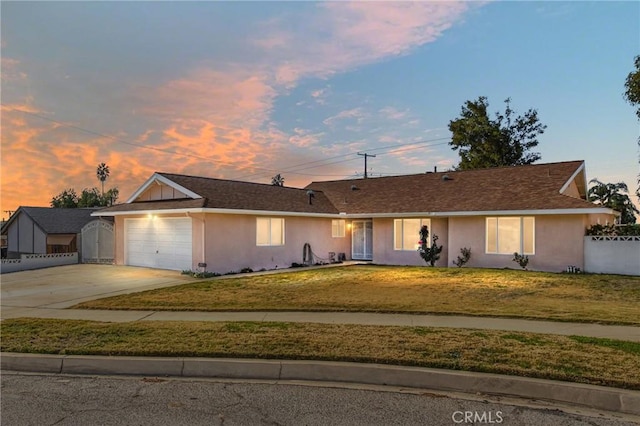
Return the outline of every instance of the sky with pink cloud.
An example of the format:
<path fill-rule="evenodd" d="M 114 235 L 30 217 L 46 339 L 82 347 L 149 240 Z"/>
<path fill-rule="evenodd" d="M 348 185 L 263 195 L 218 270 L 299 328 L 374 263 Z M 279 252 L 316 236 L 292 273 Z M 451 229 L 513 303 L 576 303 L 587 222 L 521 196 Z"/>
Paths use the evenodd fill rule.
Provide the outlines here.
<path fill-rule="evenodd" d="M 517 114 L 534 107 L 547 128 L 538 147 L 543 162 L 585 159 L 588 177 L 610 182 L 624 181 L 634 190 L 638 173 L 638 123 L 632 107 L 623 100 L 624 81 L 640 51 L 640 2 L 631 2 L 175 2 L 1 2 L 1 210 L 15 210 L 19 205 L 48 206 L 52 196 L 71 186 L 78 191 L 100 185 L 95 175 L 97 164 L 107 162 L 111 171 L 106 187 L 118 186 L 123 202 L 155 171 L 178 173 L 269 183 L 276 173 L 284 175 L 286 186 L 303 186 L 314 180 L 332 180 L 363 175 L 363 159 L 357 152 L 377 154 L 368 161 L 369 174 L 375 177 L 454 167 L 459 156 L 449 148 L 448 122 L 458 117 L 464 101 L 488 96 L 491 111 L 504 110 L 503 100 L 510 97 Z"/>

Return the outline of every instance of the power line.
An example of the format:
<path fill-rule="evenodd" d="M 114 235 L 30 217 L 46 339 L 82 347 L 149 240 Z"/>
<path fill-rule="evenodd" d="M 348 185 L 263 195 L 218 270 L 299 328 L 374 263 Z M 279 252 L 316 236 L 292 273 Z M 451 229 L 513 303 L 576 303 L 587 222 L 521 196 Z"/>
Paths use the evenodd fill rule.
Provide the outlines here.
<path fill-rule="evenodd" d="M 400 149 L 396 150 L 392 150 L 386 153 L 377 153 L 380 155 L 391 153 L 399 152 L 422 148 L 422 146 L 413 146 L 416 145 L 424 145 L 433 142 L 446 140 L 447 142 L 428 145 L 431 146 L 435 146 L 447 144 L 451 137 L 443 137 L 434 139 L 417 141 L 406 143 L 389 145 L 387 146 L 369 149 L 368 151 L 378 151 L 396 147 L 400 147 L 409 146 L 409 148 Z M 296 170 L 300 170 L 304 166 L 308 164 L 313 164 L 326 161 L 333 159 L 346 157 L 357 154 L 352 152 L 352 153 L 343 154 L 323 159 L 303 163 L 276 170 L 281 173 L 284 172 L 303 175 L 311 175 L 304 173 L 297 173 Z M 355 160 L 356 158 L 326 163 L 311 167 L 304 167 L 305 170 Z M 257 172 L 252 174 L 239 176 L 235 179 L 244 179 L 255 176 L 261 176 L 265 173 Z M 336 175 L 327 175 L 311 174 L 314 176 L 338 176 Z"/>

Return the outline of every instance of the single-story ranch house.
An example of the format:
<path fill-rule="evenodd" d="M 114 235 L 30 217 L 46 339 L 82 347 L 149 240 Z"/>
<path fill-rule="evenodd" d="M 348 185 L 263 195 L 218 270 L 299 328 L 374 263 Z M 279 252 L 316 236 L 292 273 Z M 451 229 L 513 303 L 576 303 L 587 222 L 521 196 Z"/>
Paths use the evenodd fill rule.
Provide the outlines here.
<path fill-rule="evenodd" d="M 468 267 L 518 268 L 512 260 L 514 252 L 529 255 L 529 270 L 563 271 L 570 265 L 584 268 L 584 230 L 593 223 L 614 223 L 616 211 L 586 201 L 587 184 L 584 161 L 556 163 L 363 179 L 315 182 L 302 189 L 298 189 L 253 183 L 155 172 L 125 203 L 94 212 L 93 216 L 115 216 L 115 262 L 119 264 L 181 270 L 203 270 L 224 273 L 244 268 L 261 269 L 283 268 L 302 261 L 306 243 L 318 257 L 329 258 L 331 252 L 355 260 L 369 260 L 378 264 L 425 265 L 417 252 L 420 227 L 426 224 L 444 248 L 437 266 L 451 266 L 464 247 L 472 249 Z"/>

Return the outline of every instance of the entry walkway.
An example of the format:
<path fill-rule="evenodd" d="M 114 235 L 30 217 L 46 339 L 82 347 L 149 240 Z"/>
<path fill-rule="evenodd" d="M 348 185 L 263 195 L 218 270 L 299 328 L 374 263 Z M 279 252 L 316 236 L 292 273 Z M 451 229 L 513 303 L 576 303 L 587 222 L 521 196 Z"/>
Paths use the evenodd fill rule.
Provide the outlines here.
<path fill-rule="evenodd" d="M 640 327 L 546 321 L 528 320 L 504 318 L 432 315 L 364 313 L 330 312 L 208 312 L 109 310 L 54 309 L 48 308 L 21 308 L 2 307 L 2 319 L 21 317 L 53 318 L 60 319 L 76 319 L 111 322 L 156 321 L 244 321 L 267 322 L 306 322 L 311 323 L 410 326 L 465 328 L 529 332 L 562 335 L 575 335 L 640 342 Z"/>

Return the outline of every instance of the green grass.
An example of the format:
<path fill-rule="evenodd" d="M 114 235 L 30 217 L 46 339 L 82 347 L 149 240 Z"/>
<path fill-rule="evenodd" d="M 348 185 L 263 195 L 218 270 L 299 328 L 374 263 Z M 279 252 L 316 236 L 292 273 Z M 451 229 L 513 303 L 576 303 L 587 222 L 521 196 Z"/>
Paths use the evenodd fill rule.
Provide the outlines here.
<path fill-rule="evenodd" d="M 297 271 L 271 275 L 212 280 L 86 302 L 75 307 L 89 309 L 177 310 L 194 311 L 336 311 L 425 313 L 507 317 L 618 324 L 640 324 L 640 277 L 586 274 L 560 274 L 514 270 L 377 266 L 371 265 Z"/>
<path fill-rule="evenodd" d="M 640 390 L 640 343 L 601 339 L 499 331 L 438 328 L 290 323 L 219 322 L 157 322 L 105 323 L 89 321 L 21 318 L 2 321 L 1 351 L 9 352 L 98 355 L 221 357 L 273 359 L 303 359 L 363 362 L 451 369 L 514 375 L 610 386 Z"/>

